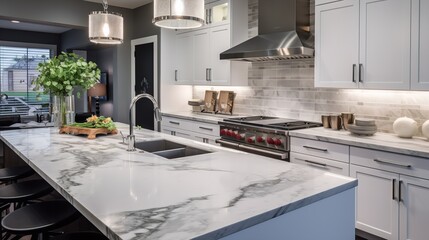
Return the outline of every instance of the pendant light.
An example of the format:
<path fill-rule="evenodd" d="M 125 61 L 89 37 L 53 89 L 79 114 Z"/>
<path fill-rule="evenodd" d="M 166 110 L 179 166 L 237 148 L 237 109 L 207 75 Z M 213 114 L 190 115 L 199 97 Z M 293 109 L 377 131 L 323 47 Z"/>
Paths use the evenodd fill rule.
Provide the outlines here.
<path fill-rule="evenodd" d="M 154 0 L 154 14 L 153 23 L 157 26 L 165 28 L 174 29 L 188 29 L 201 27 L 205 23 L 204 16 L 204 0 Z"/>
<path fill-rule="evenodd" d="M 103 0 L 102 4 L 103 4 L 104 11 L 96 11 L 92 12 L 89 16 L 89 40 L 94 43 L 105 44 L 121 44 L 123 41 L 123 19 L 122 15 L 115 13 L 111 13 L 107 12 L 108 6 L 107 0 Z"/>

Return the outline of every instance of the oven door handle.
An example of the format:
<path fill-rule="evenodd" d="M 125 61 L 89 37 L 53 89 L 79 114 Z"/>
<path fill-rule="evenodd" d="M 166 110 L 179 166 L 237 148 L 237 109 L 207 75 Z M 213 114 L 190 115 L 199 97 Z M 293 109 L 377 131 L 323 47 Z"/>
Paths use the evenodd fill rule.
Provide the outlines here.
<path fill-rule="evenodd" d="M 238 148 L 239 146 L 239 144 L 230 142 L 229 141 L 225 141 L 220 139 L 218 139 L 214 141 L 219 144 L 223 144 L 228 146 Z"/>
<path fill-rule="evenodd" d="M 274 156 L 281 159 L 286 159 L 287 157 L 287 153 L 282 153 L 266 150 L 258 148 L 251 147 L 247 147 L 249 146 L 239 144 L 239 148 L 245 149 L 248 150 L 265 154 L 269 155 Z"/>

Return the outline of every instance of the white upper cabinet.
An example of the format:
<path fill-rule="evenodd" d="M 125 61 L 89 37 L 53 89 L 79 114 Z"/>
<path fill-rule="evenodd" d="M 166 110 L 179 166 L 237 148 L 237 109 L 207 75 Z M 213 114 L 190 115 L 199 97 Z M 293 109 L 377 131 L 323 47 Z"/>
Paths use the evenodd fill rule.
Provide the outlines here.
<path fill-rule="evenodd" d="M 220 53 L 227 50 L 233 46 L 248 39 L 248 0 L 220 0 L 216 1 L 206 1 L 206 25 L 196 30 L 185 30 L 177 31 L 176 44 L 177 51 L 176 52 L 175 62 L 176 69 L 174 69 L 175 77 L 175 83 L 178 84 L 234 86 L 240 86 L 247 85 L 248 79 L 248 67 L 249 63 L 243 62 L 234 62 L 227 60 L 220 60 Z"/>
<path fill-rule="evenodd" d="M 316 0 L 316 38 L 315 87 L 348 88 L 375 89 L 408 90 L 429 90 L 429 68 L 425 67 L 429 65 L 429 47 L 425 43 L 429 41 L 429 2 L 418 0 L 352 0 L 334 1 Z"/>
<path fill-rule="evenodd" d="M 413 0 L 413 20 L 412 25 L 413 31 L 412 38 L 413 36 L 412 47 L 412 75 L 411 90 L 429 90 L 429 33 L 429 1 L 421 0 Z"/>
<path fill-rule="evenodd" d="M 196 84 L 203 84 L 209 80 L 208 75 L 210 64 L 209 58 L 211 54 L 206 50 L 210 49 L 210 32 L 205 29 L 198 31 L 194 32 L 193 37 L 194 46 L 193 51 L 193 59 L 194 75 L 193 82 Z"/>
<path fill-rule="evenodd" d="M 185 84 L 192 83 L 193 79 L 193 44 L 194 46 L 193 39 L 193 35 L 188 33 L 176 35 L 175 44 L 175 62 L 174 77 L 174 81 L 178 84 Z M 186 56 L 186 58 L 183 57 Z"/>
<path fill-rule="evenodd" d="M 357 64 L 359 59 L 358 55 L 359 43 L 359 6 L 357 1 L 353 0 L 346 0 L 329 4 L 316 6 L 315 16 L 316 16 L 315 26 L 316 31 L 315 38 L 316 36 L 315 75 L 315 87 L 321 87 L 344 88 L 354 88 L 358 87 L 357 82 Z"/>
<path fill-rule="evenodd" d="M 222 39 L 230 39 L 230 29 L 229 25 L 223 25 L 211 29 L 210 32 L 211 37 L 210 40 L 210 51 L 209 55 L 210 59 L 210 66 L 208 74 L 209 75 L 209 79 L 213 84 L 218 85 L 226 84 L 230 81 L 231 66 L 231 62 L 224 60 L 220 60 L 220 53 L 229 49 L 231 45 L 229 42 Z"/>
<path fill-rule="evenodd" d="M 410 89 L 411 69 L 410 71 L 411 59 L 411 0 L 360 0 L 360 44 L 360 59 L 361 69 L 359 83 L 361 88 L 370 89 L 391 89 L 406 90 Z"/>
<path fill-rule="evenodd" d="M 206 1 L 205 9 L 206 21 L 206 25 L 217 25 L 222 24 L 229 23 L 230 17 L 230 10 L 229 1 L 227 0 L 220 0 L 216 1 Z"/>

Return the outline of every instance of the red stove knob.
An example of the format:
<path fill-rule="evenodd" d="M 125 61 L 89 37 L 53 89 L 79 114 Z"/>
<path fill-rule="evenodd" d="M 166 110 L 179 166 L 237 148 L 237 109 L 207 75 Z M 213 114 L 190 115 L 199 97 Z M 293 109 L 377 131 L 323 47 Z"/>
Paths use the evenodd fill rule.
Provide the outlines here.
<path fill-rule="evenodd" d="M 275 139 L 274 141 L 274 145 L 279 146 L 283 145 L 282 144 L 282 143 L 281 139 Z"/>
<path fill-rule="evenodd" d="M 254 143 L 255 139 L 255 137 L 249 137 L 248 139 L 247 137 L 247 142 L 250 143 Z"/>
<path fill-rule="evenodd" d="M 225 131 L 227 136 L 231 136 L 232 132 L 231 130 L 226 129 Z"/>
<path fill-rule="evenodd" d="M 227 134 L 227 130 L 225 129 L 221 129 L 220 131 L 220 135 L 223 136 L 225 136 Z"/>
<path fill-rule="evenodd" d="M 268 137 L 267 140 L 266 140 L 268 144 L 274 144 L 274 139 L 270 137 Z"/>
<path fill-rule="evenodd" d="M 244 134 L 238 134 L 234 137 L 238 140 L 242 140 L 244 138 Z"/>
<path fill-rule="evenodd" d="M 238 131 L 233 131 L 231 135 L 231 137 L 232 137 L 236 138 L 237 136 L 238 134 L 239 136 Z"/>
<path fill-rule="evenodd" d="M 265 138 L 260 136 L 258 137 L 257 138 L 257 142 L 261 143 L 265 141 Z"/>

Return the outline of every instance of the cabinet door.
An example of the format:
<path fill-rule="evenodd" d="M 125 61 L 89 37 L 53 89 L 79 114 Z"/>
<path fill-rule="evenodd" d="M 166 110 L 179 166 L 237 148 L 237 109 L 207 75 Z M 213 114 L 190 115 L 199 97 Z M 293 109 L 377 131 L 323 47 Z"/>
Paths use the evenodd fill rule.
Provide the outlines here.
<path fill-rule="evenodd" d="M 226 84 L 230 82 L 230 78 L 231 72 L 230 70 L 231 62 L 227 60 L 220 60 L 220 53 L 229 49 L 231 45 L 230 42 L 230 25 L 221 25 L 223 26 L 214 27 L 210 29 L 210 63 L 211 67 L 210 74 L 210 79 L 213 84 L 217 85 L 222 84 Z"/>
<path fill-rule="evenodd" d="M 194 56 L 194 84 L 207 84 L 209 79 L 208 78 L 209 61 L 210 45 L 210 38 L 209 33 L 210 35 L 209 29 L 206 29 L 194 32 L 194 36 L 193 38 L 194 44 L 194 48 L 193 52 Z"/>
<path fill-rule="evenodd" d="M 428 206 L 429 200 L 429 181 L 417 178 L 405 176 L 400 176 L 401 183 L 401 187 L 400 218 L 400 239 L 403 240 L 407 239 L 410 240 L 419 240 L 428 239 L 428 235 L 429 231 L 427 225 L 429 221 L 429 210 Z"/>
<path fill-rule="evenodd" d="M 316 17 L 315 24 L 315 42 L 316 46 L 315 63 L 315 87 L 350 88 L 357 88 L 358 57 L 359 41 L 359 5 L 357 0 L 345 0 L 324 5 L 316 6 L 315 13 Z"/>
<path fill-rule="evenodd" d="M 397 190 L 396 186 L 399 179 L 399 175 L 393 173 L 352 165 L 350 167 L 350 176 L 358 179 L 358 185 L 356 197 L 356 228 L 375 235 L 389 240 L 398 239 L 398 228 L 399 208 L 397 200 Z"/>
<path fill-rule="evenodd" d="M 412 35 L 413 39 L 412 46 L 412 75 L 411 90 L 429 90 L 429 68 L 426 66 L 429 66 L 429 1 L 421 0 L 415 0 L 413 3 L 413 21 L 412 25 L 413 31 Z"/>
<path fill-rule="evenodd" d="M 189 33 L 182 34 L 176 35 L 176 45 L 175 76 L 174 75 L 175 82 L 179 84 L 192 83 L 193 79 L 193 40 L 193 34 Z"/>
<path fill-rule="evenodd" d="M 411 62 L 411 0 L 360 0 L 360 62 L 362 65 L 360 88 L 375 89 L 400 89 L 407 90 L 410 88 L 411 74 L 410 66 Z"/>

